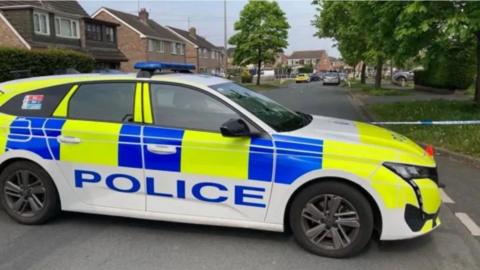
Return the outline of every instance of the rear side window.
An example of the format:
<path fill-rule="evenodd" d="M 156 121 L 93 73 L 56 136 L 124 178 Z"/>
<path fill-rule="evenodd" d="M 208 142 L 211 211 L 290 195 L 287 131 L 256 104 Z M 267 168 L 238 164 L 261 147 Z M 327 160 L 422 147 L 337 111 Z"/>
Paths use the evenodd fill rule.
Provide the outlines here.
<path fill-rule="evenodd" d="M 124 122 L 133 120 L 135 83 L 103 83 L 101 84 L 91 84 L 81 85 L 76 91 L 70 100 L 68 108 L 68 118 L 75 119 L 114 122 Z"/>
<path fill-rule="evenodd" d="M 234 111 L 219 101 L 204 93 L 186 87 L 164 84 L 152 84 L 151 89 L 151 96 L 154 118 L 154 123 L 159 126 L 189 129 L 206 131 L 219 132 L 221 125 L 230 119 L 235 118 L 241 118 Z"/>
<path fill-rule="evenodd" d="M 19 116 L 42 117 L 51 117 L 57 106 L 72 87 L 72 85 L 63 85 L 52 87 L 32 91 L 15 96 L 5 103 L 0 109 L 1 112 L 8 114 Z"/>

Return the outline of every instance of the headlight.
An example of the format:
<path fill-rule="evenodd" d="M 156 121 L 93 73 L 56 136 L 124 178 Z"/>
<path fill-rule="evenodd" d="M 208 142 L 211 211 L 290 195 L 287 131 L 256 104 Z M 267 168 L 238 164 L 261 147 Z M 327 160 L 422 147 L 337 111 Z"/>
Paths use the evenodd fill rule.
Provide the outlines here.
<path fill-rule="evenodd" d="M 383 165 L 390 170 L 404 179 L 408 181 L 409 180 L 415 179 L 428 178 L 433 180 L 438 183 L 438 177 L 436 168 L 417 166 L 412 165 L 395 163 L 385 162 Z"/>

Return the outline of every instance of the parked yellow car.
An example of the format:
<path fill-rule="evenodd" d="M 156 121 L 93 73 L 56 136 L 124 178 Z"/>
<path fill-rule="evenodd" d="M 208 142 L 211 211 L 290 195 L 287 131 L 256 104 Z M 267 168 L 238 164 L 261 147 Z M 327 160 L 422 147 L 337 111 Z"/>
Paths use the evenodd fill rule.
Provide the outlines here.
<path fill-rule="evenodd" d="M 295 79 L 296 83 L 309 82 L 310 80 L 310 79 L 309 75 L 304 73 L 301 73 L 297 75 Z"/>

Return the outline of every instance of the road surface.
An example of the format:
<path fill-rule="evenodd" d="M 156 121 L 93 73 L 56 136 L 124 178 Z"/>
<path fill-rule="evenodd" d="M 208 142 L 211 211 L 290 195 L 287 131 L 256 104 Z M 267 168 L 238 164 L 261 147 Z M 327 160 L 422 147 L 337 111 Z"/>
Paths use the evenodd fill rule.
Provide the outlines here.
<path fill-rule="evenodd" d="M 480 240 L 474 237 L 453 213 L 460 211 L 468 213 L 479 224 L 478 206 L 480 199 L 478 187 L 480 170 L 470 166 L 441 159 L 441 179 L 449 185 L 446 190 L 456 203 L 445 206 L 441 214 L 443 225 L 432 234 L 412 240 L 389 242 L 372 241 L 366 251 L 353 258 L 341 260 L 319 257 L 308 253 L 296 245 L 291 235 L 285 234 L 250 230 L 149 221 L 72 213 L 65 213 L 51 223 L 41 226 L 23 226 L 15 223 L 0 211 L 0 269 L 10 270 L 39 269 L 45 270 L 94 269 L 98 270 L 145 269 L 227 269 L 231 270 L 244 269 L 327 269 L 331 270 L 360 269 L 423 269 L 480 269 Z M 361 115 L 351 102 L 345 89 L 338 87 L 326 87 L 318 83 L 296 85 L 292 84 L 288 88 L 264 92 L 269 96 L 295 109 L 310 113 L 360 120 Z"/>

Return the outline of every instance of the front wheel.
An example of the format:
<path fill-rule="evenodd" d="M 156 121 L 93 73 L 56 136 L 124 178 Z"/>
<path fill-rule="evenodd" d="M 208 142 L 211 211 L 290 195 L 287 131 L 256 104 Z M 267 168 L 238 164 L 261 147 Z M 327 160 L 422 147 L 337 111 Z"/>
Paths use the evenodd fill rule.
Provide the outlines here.
<path fill-rule="evenodd" d="M 46 171 L 35 163 L 24 161 L 20 161 L 7 166 L 0 175 L 0 200 L 3 207 L 9 216 L 19 223 L 30 225 L 38 224 L 42 224 L 55 215 L 60 211 L 60 204 L 56 189 L 52 179 Z"/>
<path fill-rule="evenodd" d="M 342 183 L 328 182 L 317 183 L 301 191 L 295 198 L 291 206 L 289 220 L 295 238 L 302 247 L 311 252 L 318 255 L 338 258 L 351 256 L 362 250 L 369 243 L 373 230 L 373 214 L 370 204 L 360 191 L 348 185 Z"/>

